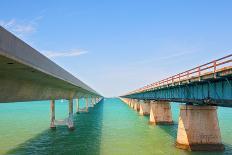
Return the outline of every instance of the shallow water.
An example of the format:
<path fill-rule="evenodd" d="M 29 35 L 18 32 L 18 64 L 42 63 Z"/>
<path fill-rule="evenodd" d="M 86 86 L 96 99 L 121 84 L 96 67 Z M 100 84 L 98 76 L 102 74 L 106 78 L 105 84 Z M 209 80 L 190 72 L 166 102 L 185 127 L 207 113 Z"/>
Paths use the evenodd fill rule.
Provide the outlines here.
<path fill-rule="evenodd" d="M 0 154 L 11 154 L 13 155 L 24 154 L 86 154 L 116 155 L 123 154 L 127 155 L 134 154 L 132 155 L 141 154 L 145 155 L 160 154 L 197 155 L 204 154 L 209 155 L 232 154 L 232 127 L 230 118 L 232 117 L 232 109 L 228 108 L 219 108 L 218 113 L 223 143 L 225 144 L 226 150 L 220 153 L 198 152 L 190 152 L 178 149 L 176 149 L 174 145 L 176 137 L 179 110 L 178 108 L 179 104 L 172 104 L 172 111 L 175 125 L 169 126 L 152 126 L 148 125 L 148 117 L 144 116 L 139 116 L 137 112 L 128 107 L 128 106 L 118 99 L 106 99 L 93 108 L 90 108 L 89 113 L 81 113 L 74 116 L 75 130 L 70 132 L 65 126 L 59 126 L 56 131 L 51 131 L 49 128 L 49 110 L 50 105 L 48 101 L 34 102 L 0 104 L 0 140 Z M 68 108 L 67 101 L 58 101 L 56 104 L 56 116 L 58 119 L 67 117 L 68 113 Z M 81 101 L 81 105 L 85 102 Z"/>

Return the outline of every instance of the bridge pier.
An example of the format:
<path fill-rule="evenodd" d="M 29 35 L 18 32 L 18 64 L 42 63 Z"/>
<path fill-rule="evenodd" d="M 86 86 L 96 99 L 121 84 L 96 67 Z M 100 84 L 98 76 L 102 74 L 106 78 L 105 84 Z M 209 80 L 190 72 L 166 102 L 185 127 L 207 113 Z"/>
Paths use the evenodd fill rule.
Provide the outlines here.
<path fill-rule="evenodd" d="M 150 105 L 150 119 L 149 124 L 155 125 L 164 124 L 169 125 L 173 124 L 171 108 L 170 103 L 165 101 L 154 101 L 156 102 L 151 102 Z"/>
<path fill-rule="evenodd" d="M 150 113 L 150 101 L 140 101 L 144 103 L 140 103 L 140 107 L 139 110 L 140 108 L 139 114 L 142 115 L 149 115 Z"/>
<path fill-rule="evenodd" d="M 93 98 L 90 98 L 90 107 L 94 107 L 94 105 Z"/>
<path fill-rule="evenodd" d="M 138 100 L 134 100 L 134 104 L 133 109 L 136 111 L 138 111 L 140 104 L 139 106 L 139 101 Z"/>
<path fill-rule="evenodd" d="M 181 105 L 180 107 L 180 111 L 178 129 L 176 145 L 177 148 L 190 150 L 193 151 L 220 151 L 224 150 L 224 147 L 221 141 L 221 137 L 220 130 L 218 122 L 217 113 L 217 107 L 209 106 L 205 106 L 185 105 Z"/>
<path fill-rule="evenodd" d="M 86 97 L 86 112 L 88 112 L 88 97 Z"/>
<path fill-rule="evenodd" d="M 130 105 L 130 99 L 126 98 L 124 100 L 129 107 Z"/>
<path fill-rule="evenodd" d="M 67 125 L 70 130 L 74 130 L 73 116 L 73 99 L 69 99 L 69 115 Z"/>
<path fill-rule="evenodd" d="M 52 129 L 56 129 L 55 122 L 55 100 L 51 100 L 50 103 L 50 122 L 51 120 L 50 127 Z"/>
<path fill-rule="evenodd" d="M 76 102 L 76 113 L 79 113 L 79 99 L 77 97 Z"/>
<path fill-rule="evenodd" d="M 131 99 L 130 102 L 130 107 L 133 108 L 134 106 L 134 99 Z"/>

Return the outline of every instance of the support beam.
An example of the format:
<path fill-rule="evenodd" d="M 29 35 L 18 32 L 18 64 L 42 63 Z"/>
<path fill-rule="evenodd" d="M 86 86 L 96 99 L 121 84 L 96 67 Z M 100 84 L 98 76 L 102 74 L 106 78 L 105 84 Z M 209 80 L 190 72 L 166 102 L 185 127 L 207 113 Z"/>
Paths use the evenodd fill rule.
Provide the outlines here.
<path fill-rule="evenodd" d="M 88 112 L 88 97 L 86 97 L 86 112 Z"/>
<path fill-rule="evenodd" d="M 79 113 L 79 99 L 77 97 L 76 102 L 76 113 Z"/>
<path fill-rule="evenodd" d="M 91 104 L 93 108 L 95 104 L 94 102 L 94 98 L 91 98 Z"/>
<path fill-rule="evenodd" d="M 55 100 L 51 100 L 50 103 L 50 121 L 51 119 L 50 128 L 52 129 L 56 129 L 55 122 Z"/>
<path fill-rule="evenodd" d="M 135 104 L 134 99 L 131 99 L 131 103 L 130 106 L 133 110 L 134 106 L 134 102 Z"/>
<path fill-rule="evenodd" d="M 221 137 L 219 125 L 217 115 L 217 108 L 212 106 L 206 106 L 186 105 L 181 105 L 180 107 L 180 111 L 178 129 L 176 145 L 177 148 L 190 150 L 193 151 L 220 151 L 224 150 L 224 147 L 221 141 Z"/>
<path fill-rule="evenodd" d="M 131 107 L 131 99 L 128 99 L 128 106 Z"/>
<path fill-rule="evenodd" d="M 171 108 L 170 103 L 165 101 L 154 101 L 156 102 L 151 102 L 150 105 L 151 105 L 150 112 L 150 119 L 149 124 L 155 125 L 162 124 L 170 125 L 173 124 Z"/>
<path fill-rule="evenodd" d="M 138 110 L 140 105 L 138 100 L 134 100 L 134 104 L 133 109 L 136 111 L 140 111 Z"/>
<path fill-rule="evenodd" d="M 70 130 L 74 130 L 73 116 L 73 99 L 70 99 L 69 102 L 69 112 L 68 123 L 68 127 Z"/>
<path fill-rule="evenodd" d="M 127 99 L 128 105 L 130 108 L 131 106 L 131 99 Z"/>
<path fill-rule="evenodd" d="M 95 96 L 94 100 L 95 106 L 97 103 L 96 97 Z"/>
<path fill-rule="evenodd" d="M 99 98 L 97 96 L 96 100 L 96 103 L 99 103 Z"/>
<path fill-rule="evenodd" d="M 150 113 L 150 101 L 139 101 L 141 102 L 140 105 L 140 109 L 139 114 L 142 115 L 149 115 Z"/>

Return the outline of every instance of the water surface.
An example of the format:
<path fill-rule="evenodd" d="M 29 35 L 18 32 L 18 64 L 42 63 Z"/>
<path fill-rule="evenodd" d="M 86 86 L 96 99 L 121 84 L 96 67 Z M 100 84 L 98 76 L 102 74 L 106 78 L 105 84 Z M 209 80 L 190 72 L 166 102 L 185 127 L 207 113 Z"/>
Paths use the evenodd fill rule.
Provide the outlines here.
<path fill-rule="evenodd" d="M 172 104 L 172 112 L 174 120 L 174 125 L 170 126 L 152 126 L 148 125 L 149 118 L 145 116 L 141 116 L 118 99 L 106 99 L 93 108 L 90 108 L 88 113 L 75 114 L 74 119 L 75 127 L 75 131 L 70 131 L 64 126 L 59 126 L 56 131 L 51 131 L 49 128 L 49 111 L 50 105 L 48 101 L 34 102 L 0 104 L 0 121 L 1 125 L 0 130 L 0 154 L 10 154 L 14 155 L 25 154 L 65 154 L 116 155 L 134 155 L 138 154 L 149 155 L 157 154 L 170 155 L 198 155 L 202 154 L 209 155 L 213 155 L 232 154 L 232 127 L 230 118 L 232 117 L 232 109 L 228 108 L 219 108 L 218 112 L 223 143 L 225 144 L 226 150 L 220 153 L 200 152 L 189 152 L 184 150 L 176 149 L 174 143 L 175 143 L 178 123 L 178 117 L 179 111 L 178 104 Z M 57 119 L 65 118 L 68 114 L 68 106 L 67 101 L 58 101 L 56 104 L 56 115 Z M 81 101 L 82 107 L 84 102 Z"/>

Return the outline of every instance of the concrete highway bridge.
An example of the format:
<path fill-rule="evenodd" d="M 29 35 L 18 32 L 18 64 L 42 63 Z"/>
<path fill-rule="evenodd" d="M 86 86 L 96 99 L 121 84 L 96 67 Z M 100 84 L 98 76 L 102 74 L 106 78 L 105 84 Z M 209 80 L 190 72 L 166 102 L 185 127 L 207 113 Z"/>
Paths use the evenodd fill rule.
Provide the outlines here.
<path fill-rule="evenodd" d="M 232 107 L 232 54 L 213 61 L 167 78 L 157 82 L 150 84 L 138 89 L 121 96 L 121 99 L 127 104 L 142 115 L 150 115 L 150 124 L 157 125 L 161 124 L 172 125 L 173 123 L 170 103 L 174 103 L 179 102 L 184 103 L 180 107 L 178 130 L 177 134 L 176 147 L 183 149 L 194 150 L 203 150 L 218 151 L 224 149 L 221 139 L 220 130 L 217 115 L 217 106 Z"/>
<path fill-rule="evenodd" d="M 77 112 L 83 111 L 87 112 L 89 105 L 93 106 L 94 105 L 101 101 L 103 97 L 97 92 L 81 81 L 57 65 L 46 57 L 6 30 L 0 26 L 0 103 L 13 102 L 28 101 L 47 100 L 51 100 L 51 121 L 50 128 L 55 129 L 57 125 L 67 125 L 69 129 L 74 129 L 73 120 L 73 102 L 75 101 L 77 105 Z M 69 101 L 69 106 L 68 117 L 63 120 L 55 120 L 55 100 L 65 99 Z M 81 98 L 85 98 L 86 104 L 86 109 L 79 109 L 78 103 Z"/>
<path fill-rule="evenodd" d="M 223 150 L 224 147 L 221 141 L 220 129 L 218 124 L 217 111 L 217 106 L 232 107 L 232 54 L 205 64 L 146 86 L 121 96 L 121 99 L 131 107 L 142 115 L 150 115 L 150 124 L 157 125 L 162 124 L 173 125 L 170 103 L 180 102 L 185 103 L 180 106 L 180 112 L 176 146 L 179 148 L 193 150 Z M 88 107 L 93 106 L 102 100 L 103 96 L 81 81 L 60 67 L 43 55 L 10 33 L 0 26 L 0 103 L 15 102 L 44 100 L 50 100 L 51 119 L 50 128 L 55 129 L 57 125 L 67 125 L 69 129 L 74 129 L 73 118 L 73 107 L 74 101 L 77 105 L 77 112 L 88 112 Z M 68 117 L 62 120 L 55 120 L 55 100 L 65 99 L 69 101 Z M 78 107 L 79 99 L 85 99 L 86 106 L 83 110 Z"/>

